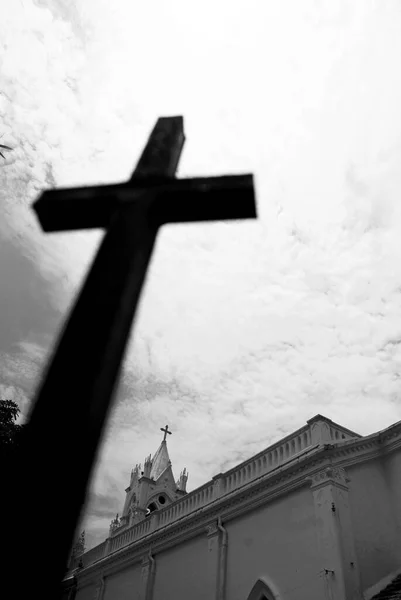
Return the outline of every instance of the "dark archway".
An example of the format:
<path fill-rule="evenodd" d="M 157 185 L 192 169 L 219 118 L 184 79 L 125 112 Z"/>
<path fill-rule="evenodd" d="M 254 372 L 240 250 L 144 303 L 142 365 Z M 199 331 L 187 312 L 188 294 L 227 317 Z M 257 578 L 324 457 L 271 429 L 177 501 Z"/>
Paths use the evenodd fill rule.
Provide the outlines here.
<path fill-rule="evenodd" d="M 269 586 L 262 579 L 258 579 L 248 596 L 247 600 L 276 600 L 278 596 L 274 594 Z"/>

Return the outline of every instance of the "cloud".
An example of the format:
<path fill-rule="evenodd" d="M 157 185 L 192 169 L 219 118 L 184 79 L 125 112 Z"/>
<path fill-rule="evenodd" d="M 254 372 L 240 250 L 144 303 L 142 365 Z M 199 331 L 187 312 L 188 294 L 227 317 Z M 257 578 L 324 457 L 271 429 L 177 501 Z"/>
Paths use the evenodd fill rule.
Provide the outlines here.
<path fill-rule="evenodd" d="M 5 285 L 0 286 L 2 388 L 32 399 L 41 371 L 101 239 L 101 231 L 43 234 L 30 207 L 40 192 L 48 188 L 127 180 L 158 115 L 184 114 L 187 138 L 179 170 L 179 176 L 254 172 L 259 216 L 256 222 L 169 225 L 160 232 L 122 372 L 122 376 L 94 478 L 87 513 L 92 544 L 107 533 L 107 521 L 121 499 L 131 467 L 159 446 L 159 427 L 168 422 L 174 433 L 168 443 L 175 473 L 185 466 L 190 470 L 189 490 L 269 445 L 320 412 L 365 435 L 400 419 L 399 382 L 401 209 L 398 200 L 400 186 L 401 76 L 398 70 L 400 13 L 398 5 L 304 1 L 250 3 L 244 16 L 242 2 L 203 3 L 195 8 L 182 1 L 143 3 L 121 0 L 112 5 L 104 0 L 69 3 L 24 0 L 10 5 L 0 25 L 3 85 L 0 94 L 3 142 L 14 148 L 1 168 L 0 274 Z"/>

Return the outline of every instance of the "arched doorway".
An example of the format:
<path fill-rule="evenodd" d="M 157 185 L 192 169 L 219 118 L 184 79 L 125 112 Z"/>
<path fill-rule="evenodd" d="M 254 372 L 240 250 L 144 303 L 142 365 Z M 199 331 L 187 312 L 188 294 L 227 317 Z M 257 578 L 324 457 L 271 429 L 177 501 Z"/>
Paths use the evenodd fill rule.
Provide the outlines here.
<path fill-rule="evenodd" d="M 277 596 L 273 592 L 266 582 L 259 578 L 254 585 L 249 595 L 248 596 L 247 600 L 276 600 Z"/>

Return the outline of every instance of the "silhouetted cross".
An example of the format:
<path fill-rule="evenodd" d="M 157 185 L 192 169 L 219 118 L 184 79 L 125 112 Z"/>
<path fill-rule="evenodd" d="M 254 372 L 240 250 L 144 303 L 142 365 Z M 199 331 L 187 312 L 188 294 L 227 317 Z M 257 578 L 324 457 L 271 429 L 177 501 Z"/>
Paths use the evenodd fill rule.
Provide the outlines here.
<path fill-rule="evenodd" d="M 106 232 L 79 296 L 69 318 L 37 396 L 26 432 L 26 441 L 21 454 L 15 482 L 8 489 L 14 489 L 10 503 L 12 511 L 18 518 L 6 540 L 14 539 L 23 577 L 15 573 L 15 597 L 26 597 L 30 592 L 29 586 L 42 570 L 44 557 L 46 561 L 46 577 L 41 588 L 41 597 L 54 599 L 57 595 L 56 587 L 62 579 L 75 529 L 84 504 L 86 490 L 111 402 L 113 392 L 158 230 L 162 223 L 255 218 L 256 212 L 252 175 L 183 179 L 178 181 L 174 177 L 184 142 L 183 117 L 171 117 L 158 120 L 129 182 L 121 184 L 46 191 L 33 206 L 44 231 L 52 231 L 105 227 Z M 45 509 L 46 525 L 57 527 L 57 545 L 49 553 L 48 538 L 43 532 L 43 520 L 39 517 Z M 29 512 L 36 518 L 21 519 L 26 512 L 25 495 L 19 490 L 22 476 L 24 489 L 31 491 Z M 15 556 L 9 546 L 8 557 Z"/>
<path fill-rule="evenodd" d="M 166 441 L 166 435 L 168 434 L 172 434 L 172 432 L 168 430 L 168 425 L 166 425 L 165 428 L 160 428 L 160 430 L 164 432 L 164 436 L 163 441 Z"/>

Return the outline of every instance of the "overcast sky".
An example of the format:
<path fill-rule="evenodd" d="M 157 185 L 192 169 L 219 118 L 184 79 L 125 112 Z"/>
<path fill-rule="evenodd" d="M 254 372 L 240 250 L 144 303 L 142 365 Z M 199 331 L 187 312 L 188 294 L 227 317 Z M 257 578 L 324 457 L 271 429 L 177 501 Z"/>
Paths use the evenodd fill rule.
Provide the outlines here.
<path fill-rule="evenodd" d="M 274 0 L 137 1 L 131 0 L 2 0 L 0 7 L 0 142 L 14 148 L 0 165 L 0 395 L 17 401 L 26 415 L 42 369 L 101 238 L 102 231 L 43 234 L 30 207 L 43 188 L 117 182 L 127 179 L 158 116 L 184 115 L 187 139 L 179 168 L 179 176 L 254 172 L 259 216 L 258 221 L 168 226 L 159 235 L 135 330 L 128 349 L 113 414 L 92 487 L 85 523 L 89 547 L 107 537 L 109 521 L 121 509 L 131 467 L 156 450 L 163 436 L 158 429 L 168 423 L 173 435 L 167 440 L 176 478 L 185 465 L 189 471 L 189 491 L 301 426 L 318 412 L 365 435 L 401 420 L 400 386 L 401 366 L 401 70 L 401 7 L 398 0 Z M 57 422 L 57 397 L 53 413 Z"/>

